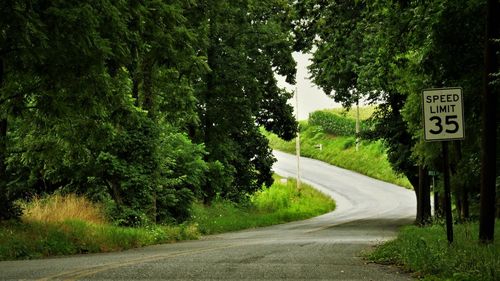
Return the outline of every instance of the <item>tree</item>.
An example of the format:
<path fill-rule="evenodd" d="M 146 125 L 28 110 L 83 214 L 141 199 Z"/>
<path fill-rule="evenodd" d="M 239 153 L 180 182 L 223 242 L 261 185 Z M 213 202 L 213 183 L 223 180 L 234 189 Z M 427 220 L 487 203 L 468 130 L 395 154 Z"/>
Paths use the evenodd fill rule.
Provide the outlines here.
<path fill-rule="evenodd" d="M 109 50 L 114 47 L 111 38 L 104 38 L 97 30 L 102 27 L 100 19 L 93 12 L 100 9 L 107 12 L 109 28 L 114 27 L 115 9 L 101 9 L 112 7 L 109 2 L 104 1 L 92 7 L 83 3 L 75 7 L 61 3 L 53 6 L 49 3 L 43 2 L 27 3 L 23 1 L 3 1 L 1 5 L 2 18 L 1 23 L 0 59 L 2 66 L 2 82 L 0 86 L 2 112 L 1 145 L 2 146 L 0 191 L 4 208 L 9 210 L 9 204 L 17 197 L 16 192 L 12 187 L 18 180 L 9 168 L 12 157 L 25 152 L 15 147 L 15 135 L 21 119 L 26 118 L 27 122 L 22 123 L 28 125 L 29 119 L 35 114 L 61 118 L 66 107 L 57 102 L 69 98 L 72 94 L 83 93 L 106 79 L 100 71 L 105 64 L 98 64 L 110 56 Z M 85 87 L 83 91 L 81 86 L 92 80 L 92 87 Z M 8 210 L 1 216 L 13 217 Z M 44 150 L 41 146 L 36 150 Z M 120 49 L 116 48 L 118 54 Z"/>
<path fill-rule="evenodd" d="M 290 140 L 295 134 L 297 127 L 287 100 L 291 94 L 277 87 L 274 71 L 286 76 L 289 82 L 294 81 L 295 65 L 291 55 L 293 40 L 289 33 L 291 9 L 287 1 L 211 1 L 72 1 L 12 1 L 1 2 L 0 37 L 0 198 L 2 202 L 1 219 L 16 216 L 12 206 L 13 200 L 33 194 L 59 192 L 77 192 L 106 203 L 117 222 L 131 226 L 150 222 L 182 221 L 188 217 L 190 205 L 195 198 L 214 198 L 217 194 L 240 201 L 248 193 L 272 182 L 271 167 L 274 160 L 267 142 L 260 132 L 260 125 Z"/>
<path fill-rule="evenodd" d="M 196 54 L 197 50 L 175 42 L 190 44 L 195 40 L 183 15 L 189 3 L 179 1 L 168 5 L 160 1 L 148 1 L 146 9 L 135 1 L 65 2 L 36 2 L 30 5 L 21 1 L 6 1 L 2 4 L 2 39 L 0 47 L 3 65 L 1 92 L 2 120 L 8 120 L 9 129 L 1 132 L 6 136 L 0 140 L 6 153 L 2 154 L 1 193 L 6 199 L 2 204 L 10 204 L 15 198 L 57 190 L 78 192 L 109 203 L 114 209 L 115 218 L 125 225 L 157 220 L 162 221 L 187 219 L 190 204 L 199 190 L 205 169 L 203 145 L 193 145 L 184 133 L 186 125 L 196 122 L 196 117 L 185 116 L 194 112 L 192 81 L 198 76 L 196 71 L 191 75 L 188 69 L 202 61 Z M 174 102 L 187 104 L 164 116 L 174 118 L 172 122 L 161 115 Z M 133 24 L 143 24 L 144 17 L 153 19 L 146 22 L 148 33 Z M 135 63 L 140 71 L 126 67 Z"/>
<path fill-rule="evenodd" d="M 273 69 L 287 77 L 287 81 L 294 82 L 295 64 L 291 55 L 293 42 L 288 32 L 287 23 L 290 6 L 284 1 L 245 1 L 207 1 L 206 6 L 206 19 L 208 23 L 208 43 L 206 55 L 210 71 L 198 89 L 199 113 L 203 126 L 196 134 L 199 142 L 205 144 L 208 153 L 205 159 L 210 163 L 210 171 L 204 190 L 206 201 L 210 201 L 218 195 L 229 199 L 240 200 L 247 194 L 259 189 L 264 184 L 268 185 L 272 182 L 271 167 L 274 160 L 267 142 L 258 129 L 262 125 L 288 139 L 294 137 L 297 127 L 290 107 L 285 101 L 292 95 L 277 87 Z"/>
<path fill-rule="evenodd" d="M 481 30 L 484 1 L 432 1 L 423 3 L 407 1 L 356 1 L 352 2 L 338 1 L 304 0 L 295 2 L 299 17 L 296 21 L 295 32 L 299 47 L 310 50 L 315 46 L 311 69 L 314 81 L 335 99 L 348 106 L 360 96 L 379 103 L 378 112 L 375 116 L 376 129 L 369 137 L 383 138 L 388 148 L 388 157 L 394 168 L 406 175 L 415 188 L 418 208 L 418 220 L 425 220 L 430 214 L 428 177 L 424 169 L 439 170 L 439 146 L 422 141 L 420 94 L 424 88 L 460 85 L 464 88 L 466 107 L 466 129 L 472 136 L 477 132 L 478 114 L 477 90 L 482 70 L 480 52 L 484 35 Z M 477 177 L 477 141 L 471 138 L 459 145 L 455 144 L 451 157 L 457 164 L 452 166 L 452 172 L 459 175 L 454 183 L 454 190 L 463 212 L 467 209 L 466 205 L 471 192 L 475 192 L 473 179 Z M 417 165 L 421 172 L 419 181 Z"/>
<path fill-rule="evenodd" d="M 428 181 L 419 181 L 419 172 L 411 156 L 414 141 L 407 129 L 401 113 L 406 97 L 398 88 L 397 77 L 398 56 L 407 50 L 400 36 L 405 33 L 410 21 L 399 3 L 379 1 L 369 3 L 364 1 L 351 2 L 339 1 L 298 1 L 299 10 L 304 14 L 306 19 L 298 20 L 298 37 L 309 40 L 309 44 L 315 46 L 311 68 L 313 81 L 320 86 L 337 101 L 348 107 L 363 97 L 369 101 L 375 101 L 379 104 L 375 119 L 375 130 L 364 135 L 365 138 L 373 138 L 384 139 L 388 149 L 388 157 L 395 171 L 404 173 L 415 188 L 418 209 L 417 220 L 423 224 L 430 215 L 430 201 L 428 195 Z M 301 44 L 307 46 L 307 41 Z"/>

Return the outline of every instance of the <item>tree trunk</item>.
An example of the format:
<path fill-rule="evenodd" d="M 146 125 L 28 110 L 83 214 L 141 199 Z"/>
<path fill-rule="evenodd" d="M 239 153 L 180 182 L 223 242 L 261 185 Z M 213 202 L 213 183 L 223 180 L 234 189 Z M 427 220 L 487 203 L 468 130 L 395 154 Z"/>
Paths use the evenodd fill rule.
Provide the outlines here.
<path fill-rule="evenodd" d="M 159 123 L 158 119 L 157 110 L 157 100 L 156 96 L 154 92 L 153 82 L 153 78 L 154 64 L 152 60 L 144 59 L 141 65 L 142 91 L 140 96 L 142 109 L 147 111 L 148 118 L 157 125 Z M 157 190 L 153 189 L 151 196 L 151 211 L 150 216 L 153 222 L 157 223 L 159 219 L 157 204 L 158 206 L 158 197 Z M 157 170 L 153 170 L 151 175 L 152 179 L 150 180 L 155 180 L 159 178 L 157 174 Z"/>
<path fill-rule="evenodd" d="M 459 223 L 464 223 L 468 218 L 468 197 L 467 199 L 468 194 L 466 185 L 462 184 L 455 185 L 455 194 L 457 214 L 457 219 Z M 452 170 L 453 174 L 456 175 L 458 171 L 457 163 L 462 160 L 462 146 L 460 141 L 455 141 L 454 146 L 457 159 L 454 164 Z"/>
<path fill-rule="evenodd" d="M 217 69 L 216 61 L 217 35 L 216 35 L 214 22 L 216 19 L 214 8 L 210 8 L 208 18 L 210 19 L 209 24 L 209 30 L 208 37 L 210 41 L 207 50 L 207 62 L 210 69 L 213 70 L 206 74 L 206 89 L 204 95 L 204 104 L 203 125 L 204 127 L 202 131 L 203 135 L 203 140 L 208 150 L 209 149 L 213 149 L 213 140 L 214 122 L 212 118 L 214 111 L 213 103 L 215 102 L 216 78 L 214 73 Z M 214 200 L 217 194 L 216 189 L 210 178 L 214 176 L 209 174 L 209 178 L 205 183 L 203 187 L 204 194 L 203 199 L 204 203 L 208 205 Z M 207 151 L 210 152 L 205 155 L 205 161 L 209 163 L 213 161 L 211 153 L 213 151 Z"/>
<path fill-rule="evenodd" d="M 7 149 L 7 142 L 6 144 L 7 136 L 7 119 L 3 117 L 0 121 L 0 220 L 6 219 L 10 219 L 10 213 L 11 205 L 8 197 L 7 190 L 6 153 Z"/>
<path fill-rule="evenodd" d="M 482 132 L 481 171 L 481 188 L 480 211 L 480 220 L 479 239 L 484 243 L 491 243 L 494 239 L 496 191 L 496 117 L 497 94 L 491 84 L 492 74 L 498 71 L 498 64 L 496 56 L 498 49 L 493 40 L 500 38 L 500 4 L 498 0 L 487 0 L 486 30 L 486 39 L 484 60 L 485 68 L 483 83 L 483 91 Z"/>
<path fill-rule="evenodd" d="M 6 148 L 7 142 L 6 144 L 7 130 L 7 121 L 6 116 L 1 115 L 0 118 L 0 219 L 8 219 L 8 204 L 6 184 L 7 183 L 6 162 Z M 0 90 L 3 86 L 4 72 L 3 64 L 3 61 L 4 60 L 0 59 Z"/>
<path fill-rule="evenodd" d="M 427 224 L 430 220 L 431 215 L 430 196 L 430 191 L 428 171 L 423 166 L 419 166 L 419 179 L 417 195 L 417 211 L 416 224 L 422 226 Z"/>
<path fill-rule="evenodd" d="M 8 122 L 7 117 L 4 112 L 0 117 L 0 220 L 15 218 L 18 215 L 14 209 L 11 199 L 8 194 L 7 187 L 8 180 L 7 169 L 7 142 Z M 4 63 L 3 59 L 0 59 L 0 90 L 4 85 L 5 74 L 4 69 Z"/>
<path fill-rule="evenodd" d="M 422 199 L 422 193 L 421 184 L 422 184 L 421 180 L 423 179 L 422 175 L 423 171 L 421 166 L 417 168 L 412 172 L 409 171 L 405 174 L 413 188 L 415 192 L 417 205 L 417 212 L 416 217 L 415 224 L 419 225 L 423 225 L 424 217 L 424 205 Z"/>
<path fill-rule="evenodd" d="M 456 202 L 457 219 L 458 223 L 462 223 L 464 222 L 463 213 L 463 201 L 462 199 L 463 197 L 461 193 L 457 194 L 456 194 L 455 198 Z"/>
<path fill-rule="evenodd" d="M 440 203 L 442 202 L 441 196 L 442 197 L 439 192 L 435 191 L 434 194 L 434 214 L 436 218 L 440 218 L 443 217 L 443 210 L 442 206 L 444 206 Z"/>
<path fill-rule="evenodd" d="M 470 208 L 469 196 L 468 191 L 464 189 L 464 191 L 462 195 L 462 217 L 464 221 L 468 221 L 470 218 Z"/>
<path fill-rule="evenodd" d="M 4 185 L 6 182 L 6 153 L 7 149 L 6 145 L 7 145 L 6 141 L 7 133 L 7 120 L 3 113 L 0 117 L 0 189 L 1 193 L 0 196 L 4 196 L 5 191 L 4 190 Z M 4 60 L 0 59 L 0 90 L 3 86 L 4 78 L 4 68 L 3 61 Z M 4 200 L 1 201 L 4 202 Z"/>

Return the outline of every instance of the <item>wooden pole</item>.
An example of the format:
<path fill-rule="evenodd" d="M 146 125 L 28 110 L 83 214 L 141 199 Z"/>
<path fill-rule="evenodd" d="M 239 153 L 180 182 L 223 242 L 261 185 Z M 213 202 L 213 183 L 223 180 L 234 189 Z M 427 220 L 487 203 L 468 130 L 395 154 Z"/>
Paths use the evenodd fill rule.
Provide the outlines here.
<path fill-rule="evenodd" d="M 297 190 L 299 190 L 300 192 L 301 186 L 300 167 L 300 153 L 301 155 L 300 148 L 300 126 L 298 132 L 297 130 L 296 145 L 297 165 Z M 299 120 L 299 111 L 298 96 L 298 92 L 297 87 L 295 91 L 296 103 L 296 115 L 297 123 Z"/>

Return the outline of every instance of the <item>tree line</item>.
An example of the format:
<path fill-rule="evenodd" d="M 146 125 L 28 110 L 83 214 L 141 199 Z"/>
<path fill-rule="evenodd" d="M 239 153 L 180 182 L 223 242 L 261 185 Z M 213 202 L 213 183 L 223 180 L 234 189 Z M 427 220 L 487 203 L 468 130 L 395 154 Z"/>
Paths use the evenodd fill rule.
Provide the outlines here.
<path fill-rule="evenodd" d="M 420 97 L 423 88 L 458 86 L 464 88 L 466 140 L 452 143 L 450 152 L 453 195 L 459 221 L 480 215 L 482 240 L 492 240 L 497 200 L 499 123 L 495 111 L 499 106 L 499 0 L 435 1 L 384 0 L 369 1 L 305 0 L 292 1 L 282 0 L 170 0 L 114 0 L 92 1 L 4 0 L 0 5 L 0 219 L 16 217 L 15 199 L 61 190 L 81 193 L 107 204 L 117 221 L 129 225 L 151 222 L 181 221 L 189 217 L 189 204 L 196 199 L 208 202 L 220 197 L 238 201 L 264 184 L 270 185 L 273 159 L 268 143 L 258 130 L 261 126 L 285 139 L 293 139 L 298 128 L 287 101 L 292 94 L 276 86 L 275 73 L 285 76 L 288 83 L 295 83 L 295 63 L 291 55 L 293 51 L 312 52 L 311 79 L 335 100 L 348 107 L 363 99 L 379 104 L 372 129 L 365 137 L 384 140 L 393 168 L 407 177 L 415 188 L 418 203 L 417 222 L 422 225 L 430 221 L 430 171 L 442 172 L 439 144 L 423 142 Z M 442 191 L 434 185 L 436 211 L 440 214 Z"/>
<path fill-rule="evenodd" d="M 499 154 L 498 150 L 500 123 L 495 111 L 500 106 L 498 97 L 500 81 L 499 59 L 500 45 L 500 3 L 496 0 L 438 1 L 379 0 L 373 1 L 341 1 L 303 0 L 297 1 L 296 8 L 302 19 L 296 27 L 297 44 L 313 53 L 311 71 L 313 81 L 336 100 L 348 107 L 362 99 L 379 104 L 374 119 L 375 127 L 365 138 L 383 139 L 388 149 L 388 157 L 395 170 L 405 175 L 415 188 L 417 199 L 417 224 L 426 224 L 431 220 L 430 189 L 431 178 L 429 172 L 440 172 L 434 190 L 436 213 L 442 213 L 442 194 L 443 167 L 441 157 L 441 146 L 437 143 L 427 143 L 423 141 L 421 94 L 424 88 L 463 87 L 465 106 L 465 140 L 451 143 L 450 168 L 452 180 L 452 190 L 459 222 L 480 216 L 481 227 L 480 236 L 483 241 L 493 240 L 495 217 L 500 217 L 499 202 L 495 194 L 499 188 Z"/>
<path fill-rule="evenodd" d="M 135 0 L 89 0 L 67 1 L 31 0 L 5 0 L 0 5 L 0 219 L 10 219 L 20 215 L 14 200 L 40 194 L 57 192 L 75 192 L 106 204 L 115 221 L 123 225 L 138 225 L 146 223 L 180 222 L 188 218 L 191 202 L 196 199 L 208 202 L 220 197 L 238 201 L 272 181 L 271 167 L 274 161 L 267 140 L 259 131 L 262 126 L 288 140 L 295 136 L 297 128 L 290 106 L 286 103 L 292 94 L 277 86 L 274 72 L 283 75 L 292 84 L 295 79 L 295 63 L 292 57 L 293 37 L 290 32 L 292 9 L 288 1 L 239 0 L 235 1 Z"/>

